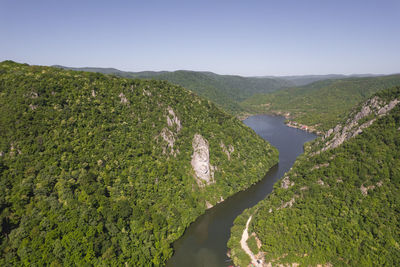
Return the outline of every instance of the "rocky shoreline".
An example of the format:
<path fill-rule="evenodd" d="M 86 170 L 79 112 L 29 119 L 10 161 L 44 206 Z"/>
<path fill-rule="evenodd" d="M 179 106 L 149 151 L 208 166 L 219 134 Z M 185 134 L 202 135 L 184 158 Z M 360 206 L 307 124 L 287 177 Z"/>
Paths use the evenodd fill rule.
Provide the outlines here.
<path fill-rule="evenodd" d="M 287 121 L 284 123 L 289 127 L 294 128 L 306 131 L 306 132 L 313 133 L 319 135 L 325 134 L 323 132 L 316 129 L 315 126 L 310 126 L 293 121 L 289 120 L 290 113 L 274 112 L 270 113 L 262 114 L 252 114 L 248 113 L 239 115 L 236 117 L 241 121 L 243 121 L 247 119 L 248 117 L 258 115 L 265 115 L 280 116 L 285 117 Z"/>
<path fill-rule="evenodd" d="M 302 130 L 319 135 L 323 134 L 324 133 L 316 129 L 312 126 L 310 126 L 298 123 L 298 122 L 288 120 L 288 121 L 284 123 L 289 127 L 298 129 Z"/>

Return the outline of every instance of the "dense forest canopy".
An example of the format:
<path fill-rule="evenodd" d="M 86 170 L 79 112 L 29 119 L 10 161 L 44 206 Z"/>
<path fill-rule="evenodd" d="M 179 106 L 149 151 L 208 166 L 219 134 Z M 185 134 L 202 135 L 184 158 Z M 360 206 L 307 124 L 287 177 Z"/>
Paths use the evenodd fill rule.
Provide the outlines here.
<path fill-rule="evenodd" d="M 252 114 L 266 113 L 271 114 L 285 114 L 290 113 L 289 117 L 302 124 L 313 126 L 318 130 L 326 130 L 334 125 L 344 118 L 353 105 L 367 98 L 380 89 L 387 88 L 400 84 L 400 75 L 383 76 L 366 74 L 354 75 L 315 75 L 244 77 L 232 75 L 220 75 L 210 72 L 187 71 L 183 70 L 171 72 L 165 71 L 156 72 L 152 71 L 134 72 L 126 72 L 111 68 L 79 68 L 55 66 L 61 68 L 113 74 L 121 77 L 130 78 L 165 80 L 180 85 L 210 100 L 229 113 L 242 118 Z"/>
<path fill-rule="evenodd" d="M 317 82 L 300 87 L 293 87 L 266 94 L 257 94 L 249 98 L 241 103 L 242 108 L 251 113 L 272 113 L 285 114 L 289 113 L 289 118 L 303 124 L 311 126 L 315 126 L 316 129 L 324 131 L 334 126 L 347 116 L 352 107 L 361 101 L 365 100 L 376 92 L 380 90 L 400 85 L 400 75 L 388 75 L 390 76 L 369 77 L 361 78 L 331 79 Z"/>
<path fill-rule="evenodd" d="M 229 113 L 234 115 L 238 115 L 247 112 L 238 103 L 257 93 L 265 93 L 295 85 L 296 84 L 284 79 L 279 79 L 271 77 L 246 77 L 231 75 L 220 75 L 210 72 L 187 71 L 183 70 L 171 72 L 164 71 L 158 72 L 147 71 L 141 72 L 126 72 L 115 69 L 105 68 L 71 68 L 60 66 L 56 67 L 78 70 L 82 70 L 103 73 L 114 74 L 121 77 L 130 78 L 165 80 L 182 86 L 205 98 L 209 99 Z"/>
<path fill-rule="evenodd" d="M 188 225 L 206 209 L 206 203 L 214 204 L 260 180 L 271 166 L 277 163 L 278 153 L 275 149 L 238 120 L 220 110 L 212 103 L 183 88 L 164 81 L 149 81 L 129 79 L 95 73 L 68 71 L 56 68 L 33 66 L 6 61 L 0 64 L 0 188 L 1 254 L 0 265 L 50 265 L 54 266 L 89 265 L 162 265 L 172 254 L 171 243 L 181 236 Z M 195 145 L 195 136 L 200 138 L 209 151 L 209 170 L 213 172 L 212 181 L 207 185 L 197 180 L 191 163 Z"/>
<path fill-rule="evenodd" d="M 274 187 L 273 192 L 264 200 L 245 212 L 236 219 L 229 245 L 233 252 L 233 257 L 237 264 L 246 265 L 251 260 L 240 248 L 238 243 L 248 218 L 253 214 L 250 229 L 260 240 L 262 245 L 260 249 L 252 246 L 256 255 L 261 250 L 261 256 L 267 262 L 274 264 L 288 264 L 297 263 L 303 266 L 326 264 L 330 266 L 400 266 L 400 260 L 400 148 L 400 86 L 378 92 L 367 101 L 352 109 L 351 114 L 333 129 L 306 146 L 306 152 L 298 158 L 293 167 Z M 249 240 L 249 245 L 255 241 Z"/>

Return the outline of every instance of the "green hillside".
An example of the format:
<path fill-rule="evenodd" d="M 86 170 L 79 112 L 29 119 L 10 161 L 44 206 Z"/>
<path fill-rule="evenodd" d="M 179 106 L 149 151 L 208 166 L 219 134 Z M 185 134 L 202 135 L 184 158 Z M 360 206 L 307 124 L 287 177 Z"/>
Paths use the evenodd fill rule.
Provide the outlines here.
<path fill-rule="evenodd" d="M 329 74 L 325 75 L 305 75 L 283 76 L 269 76 L 278 79 L 282 79 L 291 82 L 295 86 L 303 86 L 315 82 L 323 80 L 334 79 L 343 79 L 347 78 L 364 77 L 368 77 L 381 76 L 383 75 L 369 74 L 354 74 L 350 75 L 336 74 Z"/>
<path fill-rule="evenodd" d="M 400 148 L 400 86 L 395 88 L 378 92 L 375 96 L 356 108 L 341 124 L 306 146 L 306 153 L 299 157 L 291 170 L 275 185 L 272 193 L 264 200 L 238 217 L 235 221 L 229 245 L 232 249 L 237 264 L 246 265 L 251 259 L 240 248 L 238 242 L 249 216 L 253 215 L 248 232 L 254 232 L 261 242 L 259 257 L 267 263 L 278 264 L 290 264 L 297 263 L 301 266 L 315 266 L 319 264 L 326 266 L 400 266 L 400 260 Z"/>
<path fill-rule="evenodd" d="M 290 113 L 289 118 L 305 125 L 314 126 L 319 130 L 326 130 L 332 127 L 342 120 L 355 104 L 366 99 L 379 90 L 392 87 L 400 84 L 400 75 L 391 75 L 387 76 L 360 78 L 352 78 L 320 81 L 301 87 L 295 87 L 278 91 L 269 94 L 255 95 L 241 103 L 241 107 L 254 113 L 274 113 L 283 114 Z"/>
<path fill-rule="evenodd" d="M 206 210 L 206 203 L 215 204 L 261 179 L 270 167 L 277 163 L 278 152 L 238 120 L 216 108 L 214 104 L 181 87 L 162 81 L 133 80 L 95 73 L 68 71 L 56 68 L 33 66 L 7 61 L 0 63 L 0 216 L 1 224 L 0 266 L 81 266 L 94 265 L 135 266 L 162 265 L 172 254 L 171 244 L 182 235 L 187 226 Z M 200 173 L 193 167 L 200 163 Z"/>
<path fill-rule="evenodd" d="M 152 79 L 165 80 L 182 86 L 212 101 L 231 114 L 237 115 L 246 111 L 238 103 L 255 94 L 271 92 L 276 90 L 294 85 L 294 83 L 281 79 L 262 77 L 245 77 L 230 75 L 220 75 L 210 72 L 184 71 L 185 70 L 170 72 L 165 71 L 159 72 L 146 71 L 144 72 L 125 72 L 110 68 L 71 68 L 60 66 L 57 67 L 70 69 L 104 73 L 109 74 L 113 74 L 121 77 L 130 78 Z"/>
<path fill-rule="evenodd" d="M 161 73 L 155 76 L 149 76 L 139 75 L 138 77 L 154 78 L 158 79 L 167 80 L 181 85 L 185 85 L 193 88 L 192 90 L 201 94 L 207 94 L 212 88 L 223 93 L 236 101 L 240 102 L 257 93 L 262 93 L 274 91 L 292 85 L 292 84 L 284 80 L 279 80 L 271 78 L 265 78 L 245 77 L 230 75 L 220 75 L 209 72 L 179 71 L 169 73 L 165 72 Z"/>

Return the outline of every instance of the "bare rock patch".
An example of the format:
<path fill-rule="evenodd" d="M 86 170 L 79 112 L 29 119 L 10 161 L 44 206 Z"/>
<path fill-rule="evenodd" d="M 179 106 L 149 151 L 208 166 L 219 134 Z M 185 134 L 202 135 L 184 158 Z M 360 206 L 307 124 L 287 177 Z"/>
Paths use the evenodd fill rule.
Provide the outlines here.
<path fill-rule="evenodd" d="M 203 138 L 200 134 L 195 134 L 192 143 L 193 151 L 191 163 L 193 169 L 195 173 L 195 177 L 197 182 L 200 187 L 213 183 L 214 183 L 214 167 L 210 164 L 209 155 L 209 145 L 207 140 Z"/>
<path fill-rule="evenodd" d="M 170 127 L 176 127 L 176 131 L 179 132 L 181 130 L 182 126 L 181 127 L 181 122 L 177 116 L 174 111 L 171 107 L 168 107 L 167 109 L 168 113 L 167 118 L 167 125 Z"/>
<path fill-rule="evenodd" d="M 233 145 L 228 145 L 228 147 L 226 147 L 226 146 L 221 140 L 220 146 L 223 152 L 227 155 L 229 161 L 231 159 L 231 155 L 234 151 L 234 149 Z"/>
<path fill-rule="evenodd" d="M 119 95 L 120 98 L 120 102 L 123 104 L 129 104 L 129 101 L 123 93 L 121 92 Z"/>
<path fill-rule="evenodd" d="M 375 122 L 376 118 L 373 118 L 364 123 L 359 126 L 359 121 L 373 114 L 380 117 L 385 115 L 397 105 L 400 101 L 397 99 L 391 100 L 388 104 L 384 105 L 384 102 L 379 99 L 378 97 L 374 97 L 363 104 L 360 111 L 354 115 L 352 119 L 347 119 L 345 126 L 338 125 L 333 129 L 328 130 L 326 134 L 324 135 L 323 140 L 327 139 L 332 135 L 334 135 L 332 139 L 328 141 L 322 149 L 323 152 L 331 148 L 335 148 L 341 145 L 345 141 L 358 135 L 363 132 L 363 129 L 367 128 Z"/>
<path fill-rule="evenodd" d="M 289 177 L 287 176 L 285 176 L 282 181 L 281 187 L 285 189 L 287 189 L 295 184 L 294 182 L 290 181 Z"/>

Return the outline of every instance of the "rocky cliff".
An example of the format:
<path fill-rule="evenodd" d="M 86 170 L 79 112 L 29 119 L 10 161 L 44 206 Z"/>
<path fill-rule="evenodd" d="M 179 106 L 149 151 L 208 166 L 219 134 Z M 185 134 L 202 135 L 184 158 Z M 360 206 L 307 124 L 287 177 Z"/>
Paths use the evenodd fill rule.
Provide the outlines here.
<path fill-rule="evenodd" d="M 94 265 L 117 266 L 161 266 L 173 253 L 171 244 L 180 237 L 188 226 L 209 207 L 260 180 L 272 165 L 278 161 L 278 152 L 238 120 L 220 110 L 212 103 L 179 86 L 162 81 L 128 79 L 94 73 L 67 71 L 54 68 L 26 65 L 8 61 L 0 63 L 0 256 L 0 266 L 30 265 L 35 266 L 87 266 Z M 228 147 L 229 157 L 220 145 L 222 142 Z"/>
<path fill-rule="evenodd" d="M 292 168 L 281 181 L 277 182 L 272 193 L 265 199 L 236 219 L 234 229 L 244 229 L 248 216 L 253 215 L 249 228 L 258 237 L 262 244 L 260 250 L 263 254 L 263 265 L 272 266 L 398 266 L 400 262 L 400 236 L 392 234 L 399 232 L 400 186 L 400 86 L 377 92 L 368 100 L 355 107 L 345 120 L 305 147 L 306 153 L 298 158 Z M 239 236 L 237 232 L 230 240 L 238 240 Z M 242 252 L 236 252 L 235 258 L 239 259 Z M 243 264 L 247 257 L 241 257 Z"/>

